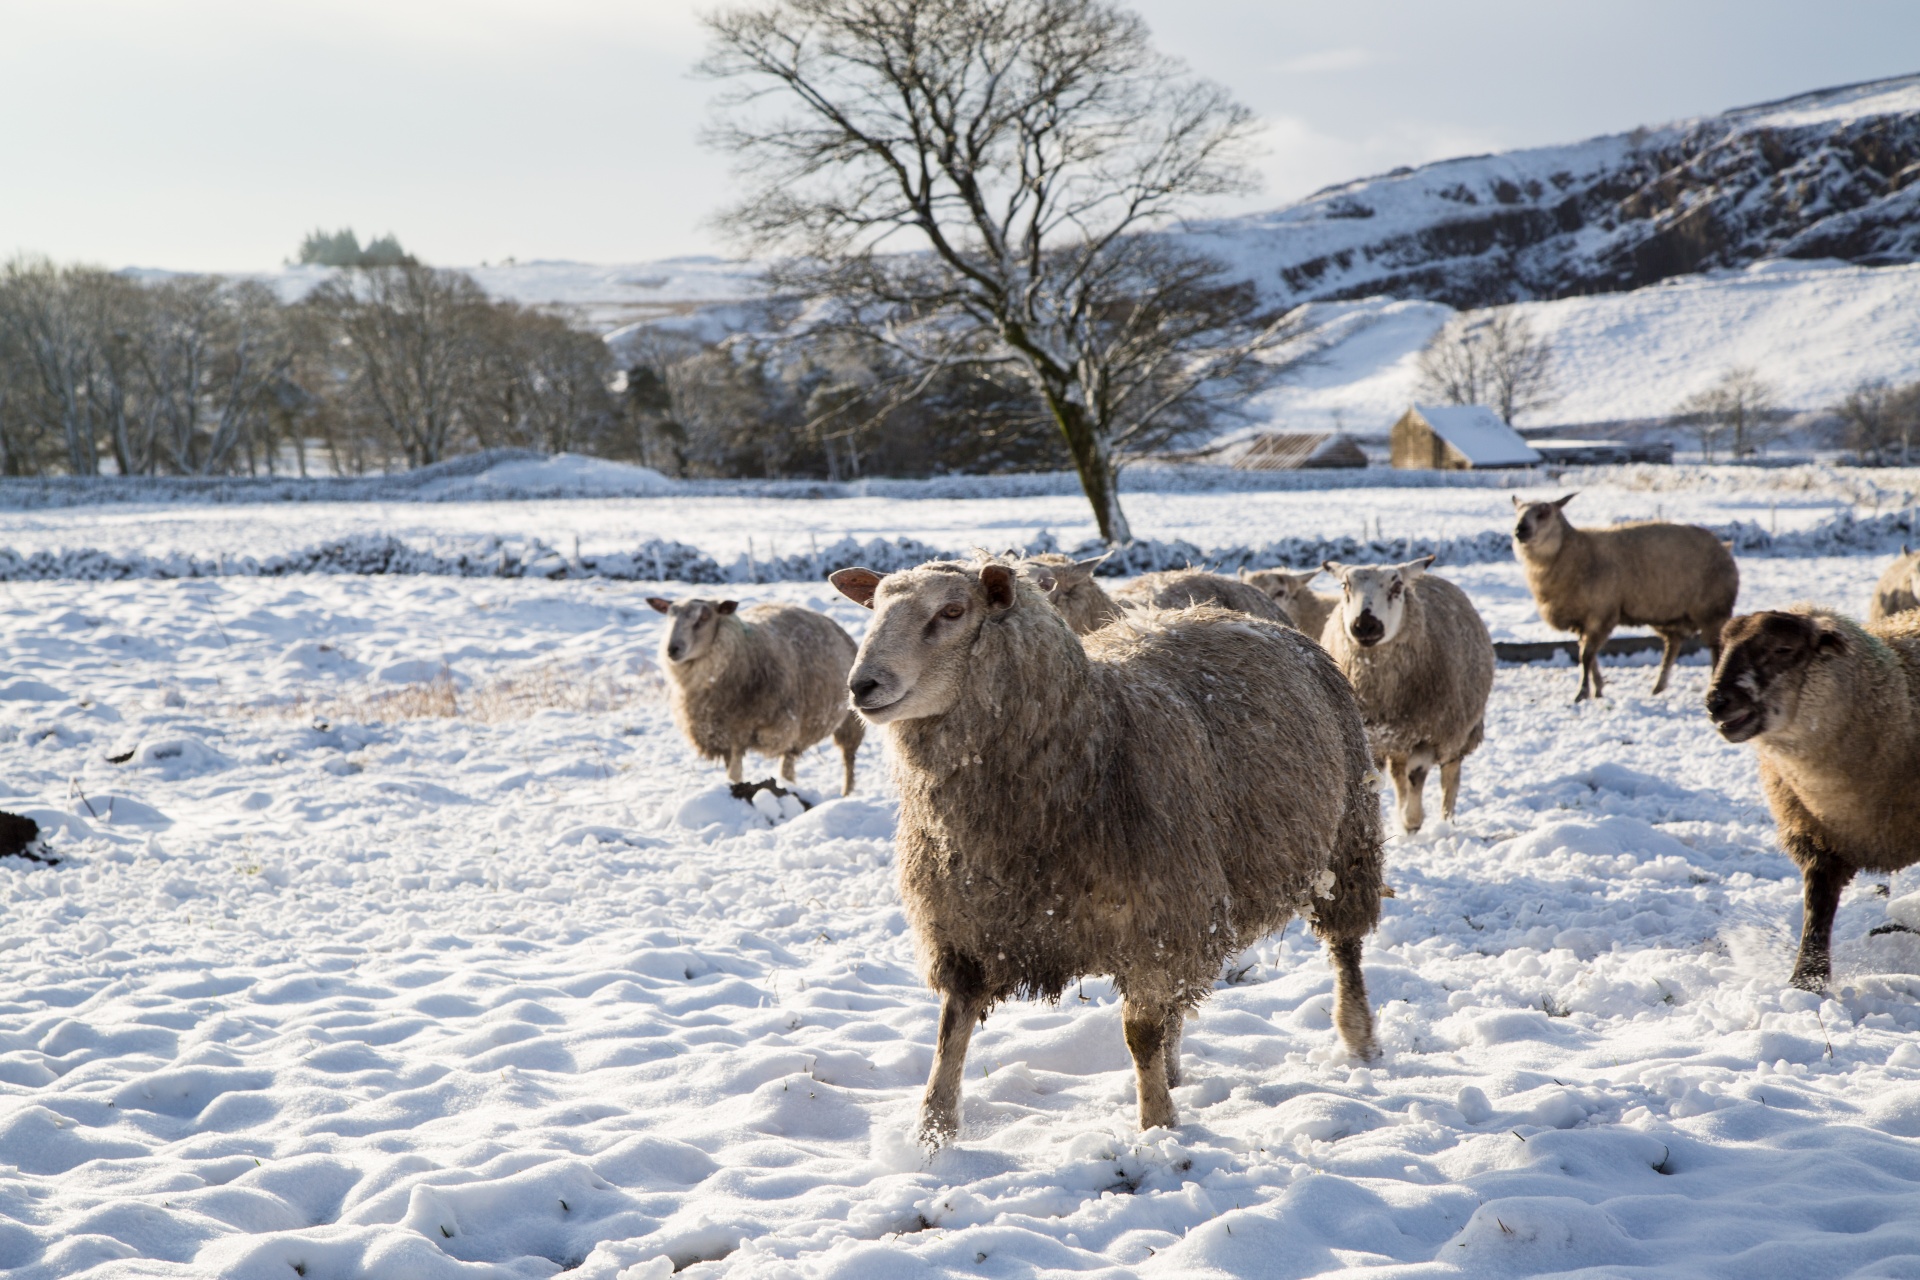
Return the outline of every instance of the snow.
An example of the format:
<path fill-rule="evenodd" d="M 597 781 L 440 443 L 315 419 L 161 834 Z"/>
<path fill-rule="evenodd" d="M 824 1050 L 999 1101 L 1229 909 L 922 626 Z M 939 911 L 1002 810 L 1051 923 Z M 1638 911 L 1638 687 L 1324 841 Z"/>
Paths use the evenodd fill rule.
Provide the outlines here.
<path fill-rule="evenodd" d="M 563 453 L 546 457 L 503 462 L 465 480 L 453 480 L 432 492 L 430 496 L 452 499 L 486 499 L 490 497 L 585 497 L 589 498 L 655 496 L 674 492 L 674 484 L 654 469 L 603 459 Z"/>
<path fill-rule="evenodd" d="M 1685 398 L 1712 385 L 1728 368 L 1751 366 L 1773 388 L 1782 407 L 1799 410 L 1829 409 L 1862 381 L 1879 378 L 1895 383 L 1920 380 L 1920 266 L 1857 267 L 1843 264 L 1769 262 L 1743 272 L 1683 278 L 1637 290 L 1518 304 L 1514 309 L 1552 349 L 1552 403 L 1520 416 L 1521 426 L 1574 425 L 1671 416 Z M 1456 312 L 1440 303 L 1379 298 L 1352 303 L 1311 304 L 1307 316 L 1320 357 L 1256 401 L 1254 415 L 1263 422 L 1302 430 L 1339 428 L 1379 438 L 1419 392 L 1418 352 Z"/>
<path fill-rule="evenodd" d="M 1195 223 L 1185 231 L 1194 247 L 1220 259 L 1282 304 L 1387 291 L 1395 283 L 1424 295 L 1448 282 L 1525 290 L 1545 280 L 1603 288 L 1619 278 L 1617 258 L 1629 255 L 1648 230 L 1648 211 L 1615 202 L 1656 175 L 1644 165 L 1653 158 L 1669 166 L 1691 147 L 1729 152 L 1767 148 L 1769 132 L 1848 125 L 1884 116 L 1896 131 L 1920 104 L 1920 76 L 1908 76 L 1820 91 L 1773 103 L 1563 144 L 1450 159 L 1339 184 L 1273 211 Z M 1729 181 L 1728 194 L 1757 208 L 1778 194 L 1736 162 L 1717 180 L 1675 169 L 1671 179 L 1702 203 L 1719 193 L 1716 180 Z M 1801 234 L 1820 228 L 1824 196 L 1820 183 L 1843 180 L 1819 166 L 1817 145 L 1794 175 Z M 1559 220 L 1563 204 L 1596 192 L 1608 215 L 1576 217 L 1569 232 Z M 1763 260 L 1793 248 L 1756 229 L 1751 244 L 1719 246 Z M 1849 148 L 1852 139 L 1832 139 L 1829 145 Z"/>
<path fill-rule="evenodd" d="M 1475 467 L 1492 467 L 1536 464 L 1542 459 L 1534 450 L 1487 405 L 1436 406 L 1415 403 L 1411 410 L 1425 420 L 1438 436 L 1456 449 Z"/>
<path fill-rule="evenodd" d="M 1614 671 L 1606 701 L 1574 708 L 1568 666 L 1502 667 L 1456 820 L 1389 845 L 1390 899 L 1365 963 L 1386 1057 L 1360 1065 L 1337 1050 L 1324 955 L 1297 926 L 1248 949 L 1188 1028 L 1180 1129 L 1139 1134 L 1112 984 L 1092 978 L 1059 1004 L 1002 1006 L 975 1035 L 958 1144 L 928 1160 L 906 1136 L 930 1059 L 937 1005 L 916 973 L 891 861 L 895 803 L 875 734 L 844 800 L 830 749 L 802 759 L 798 803 L 739 802 L 673 730 L 652 656 L 661 622 L 643 598 L 703 590 L 681 582 L 341 574 L 0 583 L 0 806 L 41 822 L 59 865 L 0 860 L 0 1266 L 11 1276 L 585 1277 L 1202 1276 L 1611 1274 L 1653 1277 L 1901 1275 L 1920 1265 L 1920 944 L 1877 926 L 1920 918 L 1920 878 L 1856 881 L 1840 908 L 1832 995 L 1786 990 L 1800 882 L 1774 841 L 1749 751 L 1720 741 L 1701 712 L 1704 659 L 1685 659 L 1660 699 L 1643 665 Z M 818 536 L 1020 528 L 1056 498 L 640 499 L 5 512 L 0 545 L 40 520 L 39 537 L 174 548 L 305 540 L 338 525 L 452 538 L 483 527 L 667 532 L 716 547 L 734 530 L 809 522 Z M 1250 541 L 1249 521 L 1325 536 L 1369 505 L 1398 526 L 1477 533 L 1509 523 L 1508 487 L 1357 488 L 1329 478 L 1320 488 L 1133 495 L 1143 529 Z M 1809 598 L 1858 608 L 1882 561 L 1873 555 L 1742 556 L 1743 609 Z M 1792 494 L 1775 473 L 1714 471 L 1583 491 L 1596 516 L 1643 502 L 1686 514 L 1754 508 Z M 1513 564 L 1450 567 L 1500 635 L 1525 631 L 1531 607 Z M 869 615 L 816 582 L 729 589 L 823 609 L 857 634 Z M 1851 479 L 1831 473 L 1782 516 L 1828 513 Z"/>

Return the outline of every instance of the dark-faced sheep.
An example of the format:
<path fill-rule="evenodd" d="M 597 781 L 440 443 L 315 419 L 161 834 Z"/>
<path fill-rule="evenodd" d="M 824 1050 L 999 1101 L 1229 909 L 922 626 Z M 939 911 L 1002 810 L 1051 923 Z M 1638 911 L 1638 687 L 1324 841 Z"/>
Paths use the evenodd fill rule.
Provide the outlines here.
<path fill-rule="evenodd" d="M 1196 569 L 1182 569 L 1145 574 L 1126 582 L 1113 593 L 1113 599 L 1124 608 L 1149 607 L 1164 609 L 1178 609 L 1200 604 L 1210 604 L 1292 626 L 1295 620 L 1268 593 L 1237 579 Z"/>
<path fill-rule="evenodd" d="M 768 604 L 738 610 L 736 601 L 693 599 L 676 602 L 649 596 L 648 603 L 670 619 L 661 640 L 662 667 L 669 677 L 670 706 L 675 722 L 702 757 L 725 761 L 730 782 L 742 781 L 744 755 L 749 751 L 780 759 L 783 779 L 794 782 L 797 756 L 831 735 L 844 760 L 843 795 L 853 791 L 856 753 L 865 733 L 864 722 L 849 708 L 844 685 L 857 645 L 839 625 L 823 614 L 795 606 Z"/>
<path fill-rule="evenodd" d="M 1022 557 L 1016 563 L 1021 575 L 1043 593 L 1077 635 L 1088 635 L 1122 615 L 1121 607 L 1103 588 L 1093 574 L 1106 556 L 1077 561 L 1063 554 L 1049 552 Z"/>
<path fill-rule="evenodd" d="M 1920 608 L 1920 555 L 1903 545 L 1901 557 L 1888 566 L 1878 581 L 1868 609 L 1868 622 L 1878 622 L 1899 613 Z"/>
<path fill-rule="evenodd" d="M 1727 546 L 1703 527 L 1653 522 L 1626 524 L 1603 529 L 1576 529 L 1562 511 L 1574 493 L 1550 502 L 1523 503 L 1516 495 L 1517 521 L 1511 540 L 1542 618 L 1551 627 L 1576 634 L 1580 641 L 1581 686 L 1575 701 L 1601 696 L 1600 650 L 1614 629 L 1621 625 L 1644 625 L 1659 633 L 1664 643 L 1663 659 L 1652 692 L 1661 694 L 1684 641 L 1698 633 L 1718 657 L 1721 629 L 1731 615 L 1739 586 L 1738 570 Z"/>
<path fill-rule="evenodd" d="M 1240 580 L 1268 595 L 1293 619 L 1295 625 L 1306 635 L 1317 640 L 1322 635 L 1328 618 L 1339 604 L 1341 597 L 1313 592 L 1308 584 L 1324 570 L 1317 568 L 1306 572 L 1292 573 L 1282 570 L 1239 571 Z"/>
<path fill-rule="evenodd" d="M 1814 992 L 1824 988 L 1831 975 L 1831 930 L 1842 889 L 1858 871 L 1891 871 L 1920 863 L 1920 613 L 1909 612 L 1864 628 L 1827 610 L 1801 605 L 1789 610 L 1744 615 L 1730 621 L 1707 697 L 1707 710 L 1725 739 L 1755 744 L 1762 787 L 1776 820 L 1779 842 L 1804 875 L 1803 931 L 1791 984 Z"/>
<path fill-rule="evenodd" d="M 1418 831 L 1424 821 L 1422 794 L 1429 769 L 1437 763 L 1442 777 L 1442 817 L 1453 819 L 1463 760 L 1483 741 L 1485 711 L 1497 663 L 1489 632 L 1468 597 L 1455 585 L 1425 572 L 1433 556 L 1399 565 L 1351 566 L 1329 561 L 1324 568 L 1342 583 L 1342 606 L 1328 617 L 1320 640 L 1355 689 L 1375 761 L 1386 769 L 1395 789 L 1399 816 L 1406 832 Z"/>
<path fill-rule="evenodd" d="M 1335 1021 L 1350 1051 L 1367 1058 L 1376 1052 L 1360 964 L 1362 939 L 1377 921 L 1381 888 L 1379 808 L 1363 728 L 1350 688 L 1325 653 L 1293 629 L 1208 606 L 1136 615 L 1080 639 L 1034 586 L 1007 564 L 938 562 L 886 577 L 852 568 L 831 575 L 836 587 L 877 612 L 848 680 L 855 707 L 887 731 L 901 804 L 897 838 L 902 891 L 929 981 L 942 997 L 937 1050 L 922 1108 L 921 1137 L 936 1144 L 957 1134 L 960 1083 L 971 1030 L 997 1002 L 1021 995 L 1053 999 L 1082 975 L 1110 973 L 1123 997 L 1124 1035 L 1136 1069 L 1141 1126 L 1172 1126 L 1182 1017 L 1208 995 L 1224 959 L 1303 912 L 1329 947 L 1335 971 Z"/>

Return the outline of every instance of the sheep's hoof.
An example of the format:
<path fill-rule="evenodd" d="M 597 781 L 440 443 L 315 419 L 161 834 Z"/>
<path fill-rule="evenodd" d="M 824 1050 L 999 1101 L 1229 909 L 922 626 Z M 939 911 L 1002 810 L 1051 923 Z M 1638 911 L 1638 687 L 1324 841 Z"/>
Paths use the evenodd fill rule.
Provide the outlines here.
<path fill-rule="evenodd" d="M 1169 1098 L 1163 1106 L 1150 1107 L 1144 1104 L 1140 1107 L 1139 1124 L 1143 1132 L 1157 1128 L 1173 1129 L 1178 1127 L 1177 1112 Z"/>
<path fill-rule="evenodd" d="M 923 1111 L 916 1135 L 920 1145 L 930 1154 L 949 1144 L 958 1137 L 959 1124 L 957 1115 L 950 1112 L 928 1109 Z"/>
<path fill-rule="evenodd" d="M 1830 976 L 1829 972 L 1819 972 L 1808 970 L 1796 969 L 1789 980 L 1789 986 L 1815 994 L 1823 994 L 1827 988 Z"/>

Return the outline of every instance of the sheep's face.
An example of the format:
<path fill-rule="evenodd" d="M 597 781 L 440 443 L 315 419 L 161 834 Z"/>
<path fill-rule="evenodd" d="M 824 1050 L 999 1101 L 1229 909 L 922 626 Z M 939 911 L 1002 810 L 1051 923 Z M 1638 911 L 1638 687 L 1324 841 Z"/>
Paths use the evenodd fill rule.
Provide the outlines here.
<path fill-rule="evenodd" d="M 1535 556 L 1550 557 L 1558 551 L 1568 526 L 1562 509 L 1576 494 L 1569 494 L 1555 501 L 1524 503 L 1515 495 L 1516 522 L 1512 536 L 1515 547 Z"/>
<path fill-rule="evenodd" d="M 1240 575 L 1243 580 L 1272 599 L 1291 617 L 1301 617 L 1300 601 L 1309 593 L 1309 584 L 1321 570 L 1295 574 L 1279 570 L 1248 571 L 1243 570 Z"/>
<path fill-rule="evenodd" d="M 1407 590 L 1433 560 L 1430 556 L 1400 565 L 1350 566 L 1328 561 L 1324 568 L 1338 579 L 1342 586 L 1342 617 L 1344 629 L 1353 642 L 1361 648 L 1370 648 L 1392 642 L 1400 633 L 1404 623 Z"/>
<path fill-rule="evenodd" d="M 1740 743 L 1793 724 L 1808 671 L 1820 657 L 1845 649 L 1845 638 L 1815 618 L 1795 613 L 1769 611 L 1733 618 L 1722 632 L 1722 651 L 1706 697 L 1706 707 L 1717 730 L 1730 742 Z"/>
<path fill-rule="evenodd" d="M 668 615 L 668 624 L 662 639 L 661 652 L 669 664 L 686 664 L 703 657 L 711 648 L 722 617 L 734 613 L 738 602 L 726 600 L 716 602 L 697 598 L 674 602 L 651 596 L 647 602 L 658 611 Z"/>
<path fill-rule="evenodd" d="M 863 569 L 842 570 L 830 578 L 843 593 L 874 610 L 875 616 L 858 650 L 847 680 L 853 706 L 871 724 L 937 717 L 954 707 L 967 676 L 974 640 L 988 617 L 1016 605 L 1015 569 L 991 561 L 975 569 L 954 565 L 935 565 L 881 577 Z"/>
<path fill-rule="evenodd" d="M 1094 572 L 1107 557 L 1102 556 L 1076 562 L 1059 553 L 1046 553 L 1021 560 L 1018 565 L 1019 575 L 1042 592 L 1060 613 L 1076 625 L 1089 625 L 1088 621 L 1101 614 L 1100 588 L 1094 580 Z"/>

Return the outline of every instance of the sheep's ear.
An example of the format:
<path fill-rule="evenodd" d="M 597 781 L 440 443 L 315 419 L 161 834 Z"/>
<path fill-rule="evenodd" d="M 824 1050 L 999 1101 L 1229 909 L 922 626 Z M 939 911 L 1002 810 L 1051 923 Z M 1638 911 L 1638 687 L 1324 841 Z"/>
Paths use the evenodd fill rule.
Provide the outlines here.
<path fill-rule="evenodd" d="M 734 614 L 738 606 L 738 602 L 733 600 L 721 600 L 715 607 L 718 613 L 724 615 Z"/>
<path fill-rule="evenodd" d="M 1071 587 L 1091 580 L 1096 570 L 1108 557 L 1104 554 L 1100 556 L 1075 562 L 1069 565 L 1048 567 L 1062 587 Z"/>
<path fill-rule="evenodd" d="M 1322 570 L 1343 581 L 1350 567 L 1340 562 L 1330 560 L 1323 562 Z"/>
<path fill-rule="evenodd" d="M 1848 642 L 1843 633 L 1837 629 L 1826 626 L 1819 626 L 1817 631 L 1814 649 L 1817 654 L 1841 654 L 1847 652 Z"/>
<path fill-rule="evenodd" d="M 980 581 L 986 593 L 989 606 L 998 610 L 1010 609 L 1016 598 L 1014 570 L 1003 564 L 991 563 L 982 567 L 980 574 Z"/>
<path fill-rule="evenodd" d="M 1578 490 L 1563 496 L 1550 504 L 1558 509 L 1563 509 L 1572 499 L 1578 495 Z"/>
<path fill-rule="evenodd" d="M 1415 581 L 1422 576 L 1435 559 L 1433 554 L 1395 566 L 1399 575 L 1403 581 L 1410 583 Z"/>
<path fill-rule="evenodd" d="M 1509 496 L 1515 511 L 1522 510 L 1528 504 L 1517 494 L 1513 494 Z"/>
<path fill-rule="evenodd" d="M 1245 566 L 1241 566 L 1236 570 L 1236 574 L 1239 581 L 1248 583 L 1251 579 L 1251 573 Z"/>
<path fill-rule="evenodd" d="M 649 605 L 655 610 L 662 613 L 668 613 L 671 607 L 671 601 L 661 597 L 654 596 L 646 598 Z"/>
<path fill-rule="evenodd" d="M 836 571 L 828 576 L 829 582 L 846 597 L 866 608 L 873 608 L 874 594 L 883 576 L 863 567 L 851 567 Z"/>
<path fill-rule="evenodd" d="M 1294 576 L 1297 585 L 1304 587 L 1321 573 L 1327 571 L 1324 566 Z"/>

